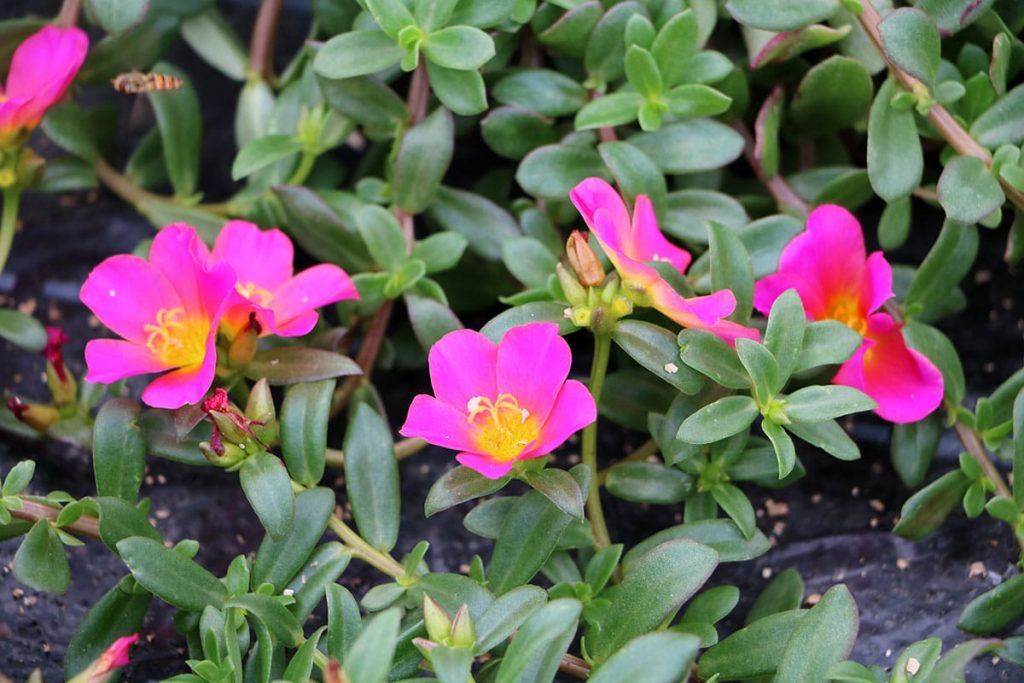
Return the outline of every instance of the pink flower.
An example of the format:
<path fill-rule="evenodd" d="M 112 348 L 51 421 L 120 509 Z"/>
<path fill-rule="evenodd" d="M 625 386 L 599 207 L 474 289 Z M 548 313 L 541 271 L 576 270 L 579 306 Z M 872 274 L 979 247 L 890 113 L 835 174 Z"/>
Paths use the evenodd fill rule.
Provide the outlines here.
<path fill-rule="evenodd" d="M 790 241 L 781 254 L 778 272 L 755 283 L 754 306 L 766 315 L 777 298 L 788 289 L 795 289 L 801 298 L 808 317 L 813 320 L 838 320 L 864 336 L 863 345 L 839 370 L 832 382 L 860 389 L 878 403 L 876 413 L 890 422 L 915 422 L 938 408 L 943 396 L 943 378 L 938 369 L 922 354 L 907 347 L 898 324 L 889 314 L 877 311 L 892 297 L 892 269 L 881 252 L 866 253 L 861 226 L 852 214 L 840 206 L 824 205 L 815 209 L 808 218 L 806 231 Z"/>
<path fill-rule="evenodd" d="M 309 332 L 318 320 L 317 308 L 346 299 L 359 299 L 356 287 L 345 271 L 336 265 L 326 264 L 316 265 L 293 276 L 293 246 L 291 240 L 279 230 L 263 230 L 251 223 L 235 220 L 225 224 L 214 245 L 212 256 L 215 261 L 229 265 L 236 273 L 237 279 L 230 303 L 221 320 L 221 324 L 230 338 L 249 325 L 250 313 L 254 313 L 263 335 L 275 334 L 286 337 L 300 336 Z"/>
<path fill-rule="evenodd" d="M 570 193 L 570 197 L 622 279 L 624 290 L 638 305 L 651 306 L 682 326 L 707 330 L 732 343 L 737 337 L 760 338 L 757 331 L 724 319 L 735 310 L 736 299 L 731 291 L 725 290 L 708 295 L 687 299 L 678 294 L 647 261 L 666 261 L 683 274 L 691 261 L 689 252 L 670 243 L 660 231 L 652 205 L 648 197 L 639 194 L 636 198 L 632 217 L 620 195 L 603 179 L 593 177 L 581 181 Z"/>
<path fill-rule="evenodd" d="M 414 398 L 401 434 L 408 437 L 420 437 L 433 444 L 460 451 L 456 458 L 462 464 L 491 479 L 498 479 L 508 473 L 515 462 L 549 454 L 571 435 L 596 420 L 596 405 L 587 388 L 578 381 L 566 380 L 572 362 L 568 344 L 558 335 L 557 324 L 537 322 L 515 327 L 497 345 L 476 331 L 461 330 L 448 333 L 432 347 L 429 354 L 429 369 L 435 396 L 419 395 Z"/>
<path fill-rule="evenodd" d="M 139 639 L 138 633 L 116 639 L 97 659 L 78 675 L 71 679 L 71 683 L 103 683 L 108 680 L 115 671 L 126 666 L 130 663 L 129 652 L 132 646 L 136 644 Z"/>
<path fill-rule="evenodd" d="M 216 368 L 215 346 L 218 324 L 236 281 L 235 274 L 227 264 L 210 263 L 208 251 L 191 227 L 181 224 L 166 227 L 157 234 L 151 247 L 149 261 L 130 255 L 118 255 L 106 259 L 91 272 L 80 292 L 81 299 L 106 326 L 125 339 L 99 339 L 88 342 L 85 352 L 88 368 L 87 381 L 109 383 L 134 375 L 170 371 L 150 383 L 142 394 L 142 401 L 153 407 L 172 408 L 197 403 L 211 386 Z"/>
<path fill-rule="evenodd" d="M 8 143 L 25 131 L 30 131 L 38 125 L 48 109 L 61 99 L 81 67 L 88 49 L 88 36 L 78 27 L 64 28 L 46 26 L 20 43 L 14 53 L 4 91 L 0 91 L 0 144 Z"/>

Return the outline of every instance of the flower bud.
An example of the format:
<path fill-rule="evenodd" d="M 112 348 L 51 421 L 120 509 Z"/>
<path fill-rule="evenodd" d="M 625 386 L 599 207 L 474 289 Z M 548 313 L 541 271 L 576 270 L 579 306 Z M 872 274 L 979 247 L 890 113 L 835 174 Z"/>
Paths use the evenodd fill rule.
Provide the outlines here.
<path fill-rule="evenodd" d="M 68 342 L 68 337 L 60 327 L 46 327 L 47 341 L 42 353 L 47 362 L 46 367 L 46 381 L 57 406 L 74 405 L 77 401 L 77 387 L 75 379 L 65 365 L 62 350 L 63 345 Z"/>
<path fill-rule="evenodd" d="M 128 653 L 130 649 L 139 639 L 138 633 L 118 638 L 92 663 L 87 668 L 71 679 L 69 683 L 104 683 L 110 679 L 116 670 L 126 666 L 130 663 Z"/>
<path fill-rule="evenodd" d="M 556 276 L 564 294 L 568 302 L 574 305 L 579 305 L 585 302 L 587 297 L 586 291 L 577 279 L 575 275 L 566 268 L 560 263 L 556 263 Z"/>
<path fill-rule="evenodd" d="M 476 643 L 475 631 L 467 605 L 463 604 L 459 609 L 452 621 L 451 634 L 451 646 L 459 648 L 472 648 Z"/>
<path fill-rule="evenodd" d="M 579 281 L 585 287 L 596 287 L 603 283 L 605 277 L 605 273 L 600 261 L 590 246 L 586 233 L 579 231 L 574 231 L 567 240 L 566 249 L 567 258 Z"/>
<path fill-rule="evenodd" d="M 17 397 L 10 397 L 7 401 L 7 407 L 17 419 L 40 434 L 45 434 L 53 424 L 57 422 L 60 416 L 58 411 L 54 406 L 30 403 L 24 403 Z"/>
<path fill-rule="evenodd" d="M 424 593 L 423 600 L 423 611 L 425 626 L 430 640 L 436 643 L 442 643 L 447 640 L 451 632 L 453 623 L 451 618 L 443 608 L 434 600 L 428 595 Z"/>
<path fill-rule="evenodd" d="M 198 448 L 208 461 L 215 466 L 227 469 L 234 467 L 247 458 L 251 454 L 237 445 L 223 442 L 220 437 L 215 426 L 210 442 L 200 442 Z"/>
<path fill-rule="evenodd" d="M 227 443 L 242 444 L 254 437 L 250 425 L 251 421 L 242 414 L 239 408 L 229 401 L 226 390 L 220 388 L 216 388 L 212 397 L 203 402 L 202 409 L 208 415 L 218 431 L 220 436 Z"/>
<path fill-rule="evenodd" d="M 244 415 L 250 422 L 250 426 L 257 439 L 263 444 L 268 445 L 276 442 L 278 435 L 278 424 L 276 418 L 276 410 L 269 384 L 267 380 L 263 377 L 252 387 L 245 409 Z"/>
<path fill-rule="evenodd" d="M 18 184 L 24 187 L 31 187 L 38 184 L 41 181 L 46 161 L 29 147 L 24 147 L 21 151 L 18 162 L 17 174 L 18 180 Z"/>
<path fill-rule="evenodd" d="M 229 345 L 228 356 L 229 361 L 232 366 L 243 366 L 248 364 L 253 358 L 257 350 L 259 336 L 262 331 L 262 327 L 256 318 L 256 313 L 250 312 L 248 325 L 238 332 Z"/>

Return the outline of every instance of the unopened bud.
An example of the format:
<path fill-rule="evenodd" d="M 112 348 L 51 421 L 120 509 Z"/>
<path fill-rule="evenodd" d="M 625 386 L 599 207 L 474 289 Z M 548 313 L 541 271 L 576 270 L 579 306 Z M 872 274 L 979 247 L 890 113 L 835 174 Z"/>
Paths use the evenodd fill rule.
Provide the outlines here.
<path fill-rule="evenodd" d="M 568 239 L 566 246 L 567 258 L 580 283 L 585 287 L 596 287 L 602 284 L 605 278 L 605 272 L 598 257 L 590 247 L 586 233 L 579 231 L 574 231 Z"/>
<path fill-rule="evenodd" d="M 255 438 L 250 425 L 251 421 L 244 416 L 238 407 L 231 403 L 225 390 L 221 388 L 216 388 L 212 397 L 203 402 L 202 409 L 211 419 L 218 431 L 221 439 L 226 443 L 245 444 Z"/>
<path fill-rule="evenodd" d="M 74 377 L 67 368 L 64 362 L 62 348 L 68 341 L 68 337 L 60 327 L 46 327 L 47 341 L 42 353 L 47 362 L 46 367 L 46 379 L 55 403 L 59 406 L 74 405 L 77 401 L 77 385 Z"/>
<path fill-rule="evenodd" d="M 579 305 L 585 302 L 587 297 L 586 290 L 577 279 L 576 275 L 569 270 L 561 263 L 556 263 L 556 277 L 568 302 L 574 305 Z"/>
<path fill-rule="evenodd" d="M 276 442 L 278 434 L 278 424 L 276 418 L 276 410 L 269 384 L 266 378 L 262 378 L 252 387 L 245 409 L 244 416 L 251 421 L 249 426 L 262 444 L 269 445 Z"/>
<path fill-rule="evenodd" d="M 210 442 L 200 442 L 198 446 L 200 451 L 211 464 L 226 469 L 236 466 L 250 455 L 246 450 L 237 445 L 222 441 L 215 426 Z"/>
<path fill-rule="evenodd" d="M 630 314 L 633 310 L 633 306 L 629 299 L 622 295 L 618 295 L 613 300 L 610 309 L 615 318 L 621 318 Z"/>
<path fill-rule="evenodd" d="M 104 683 L 109 680 L 117 670 L 130 664 L 128 651 L 139 639 L 138 633 L 116 639 L 99 657 L 80 673 L 71 679 L 69 683 Z"/>
<path fill-rule="evenodd" d="M 58 410 L 53 405 L 48 405 L 29 403 L 24 403 L 17 397 L 10 397 L 7 401 L 7 407 L 16 418 L 40 434 L 45 434 L 60 417 Z"/>
<path fill-rule="evenodd" d="M 424 593 L 423 600 L 423 613 L 425 626 L 430 640 L 439 643 L 445 642 L 450 634 L 452 629 L 452 619 L 443 608 L 433 599 L 428 595 Z"/>
<path fill-rule="evenodd" d="M 255 312 L 250 312 L 247 326 L 238 332 L 230 344 L 228 354 L 230 364 L 234 366 L 243 366 L 248 364 L 253 358 L 257 350 L 259 336 L 262 331 L 262 327 L 256 318 Z"/>
<path fill-rule="evenodd" d="M 331 657 L 328 661 L 326 669 L 324 671 L 324 683 L 350 683 L 350 679 L 342 668 L 337 659 Z"/>
<path fill-rule="evenodd" d="M 453 647 L 464 648 L 472 648 L 475 644 L 476 639 L 474 626 L 466 604 L 462 604 L 452 621 L 450 645 Z"/>

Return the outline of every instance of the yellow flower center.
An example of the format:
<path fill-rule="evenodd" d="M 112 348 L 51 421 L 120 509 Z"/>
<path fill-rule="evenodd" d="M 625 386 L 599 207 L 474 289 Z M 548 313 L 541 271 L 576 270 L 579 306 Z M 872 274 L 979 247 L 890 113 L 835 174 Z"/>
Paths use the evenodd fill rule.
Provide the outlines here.
<path fill-rule="evenodd" d="M 236 291 L 244 297 L 262 307 L 268 307 L 273 297 L 269 291 L 251 282 L 242 283 L 240 282 L 235 285 Z"/>
<path fill-rule="evenodd" d="M 867 328 L 867 321 L 861 312 L 859 302 L 855 297 L 847 295 L 835 297 L 829 302 L 826 318 L 838 321 L 846 325 L 856 331 L 863 336 Z"/>
<path fill-rule="evenodd" d="M 521 408 L 516 398 L 509 394 L 500 394 L 495 401 L 485 396 L 474 396 L 467 403 L 467 421 L 476 427 L 475 440 L 480 451 L 493 456 L 496 460 L 506 462 L 514 459 L 535 442 L 539 435 L 539 424 L 526 408 Z"/>
<path fill-rule="evenodd" d="M 201 317 L 187 318 L 184 309 L 176 307 L 169 309 L 160 309 L 157 314 L 155 324 L 146 324 L 143 329 L 148 333 L 146 345 L 152 354 L 161 361 L 171 367 L 188 367 L 198 365 L 203 361 L 206 351 L 206 342 L 209 331 L 209 322 Z"/>

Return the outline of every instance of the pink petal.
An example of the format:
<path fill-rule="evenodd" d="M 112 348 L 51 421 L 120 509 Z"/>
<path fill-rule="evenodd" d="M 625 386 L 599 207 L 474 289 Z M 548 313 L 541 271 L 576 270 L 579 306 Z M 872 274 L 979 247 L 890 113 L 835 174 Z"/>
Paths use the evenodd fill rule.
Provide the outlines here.
<path fill-rule="evenodd" d="M 580 382 L 570 379 L 562 387 L 546 420 L 543 424 L 536 447 L 526 455 L 520 456 L 520 459 L 538 457 L 548 454 L 563 443 L 573 434 L 595 421 L 597 416 L 596 404 L 589 390 Z"/>
<path fill-rule="evenodd" d="M 628 250 L 629 256 L 639 261 L 667 261 L 684 274 L 691 261 L 691 255 L 686 250 L 676 246 L 667 240 L 659 228 L 653 207 L 648 197 L 640 194 L 635 201 L 632 222 L 632 233 L 630 238 L 632 249 Z"/>
<path fill-rule="evenodd" d="M 142 393 L 141 399 L 145 404 L 155 408 L 175 409 L 187 404 L 198 404 L 212 385 L 216 368 L 216 328 L 214 327 L 208 337 L 205 356 L 201 364 L 171 371 L 153 380 Z"/>
<path fill-rule="evenodd" d="M 630 219 L 627 207 L 620 196 L 611 185 L 601 178 L 591 177 L 580 182 L 570 192 L 570 199 L 582 216 L 586 223 L 602 242 L 620 250 L 624 250 L 624 241 L 630 225 Z M 606 214 L 606 222 L 600 228 L 597 223 L 597 215 L 599 211 Z"/>
<path fill-rule="evenodd" d="M 29 121 L 29 109 L 30 99 L 22 97 L 0 101 L 0 141 L 7 137 L 12 137 L 18 134 Z"/>
<path fill-rule="evenodd" d="M 712 325 L 699 328 L 714 334 L 727 342 L 730 346 L 734 346 L 737 338 L 744 338 L 756 341 L 760 341 L 760 332 L 756 329 L 744 326 L 738 323 L 723 319 Z"/>
<path fill-rule="evenodd" d="M 571 363 L 571 354 L 568 344 L 559 336 L 557 324 L 546 322 L 535 322 L 512 328 L 505 335 L 498 347 L 496 369 L 498 394 L 511 394 L 540 424 L 545 421 L 568 374 Z"/>
<path fill-rule="evenodd" d="M 250 313 L 255 313 L 257 322 L 261 328 L 261 336 L 267 336 L 273 334 L 275 330 L 275 324 L 273 311 L 251 302 L 236 291 L 232 291 L 228 297 L 223 313 L 220 318 L 220 327 L 232 340 L 235 335 L 249 326 Z M 311 327 L 316 323 L 316 316 L 314 312 Z"/>
<path fill-rule="evenodd" d="M 200 312 L 210 319 L 221 309 L 229 292 L 234 289 L 235 275 L 232 269 L 224 264 L 214 264 L 207 249 L 192 227 L 183 224 L 174 224 L 164 228 L 157 233 L 150 250 L 149 260 L 176 288 L 187 311 Z"/>
<path fill-rule="evenodd" d="M 26 104 L 25 125 L 33 127 L 49 108 L 61 98 L 73 80 L 84 61 L 88 48 L 88 38 L 84 31 L 75 27 L 65 28 L 46 26 L 20 44 L 13 55 L 7 83 L 7 96 L 11 98 L 25 98 L 30 101 Z"/>
<path fill-rule="evenodd" d="M 941 373 L 930 360 L 920 353 L 907 347 L 900 328 L 887 314 L 876 314 L 868 319 L 868 337 L 875 343 L 863 354 L 863 375 L 865 387 L 864 391 L 878 403 L 877 413 L 886 420 L 899 423 L 914 422 L 923 418 L 940 406 L 943 397 L 944 385 Z"/>
<path fill-rule="evenodd" d="M 88 342 L 85 349 L 85 355 L 88 371 L 85 380 L 95 383 L 111 383 L 130 376 L 160 372 L 169 368 L 158 359 L 142 344 L 122 340 L 106 339 L 96 339 Z"/>
<path fill-rule="evenodd" d="M 456 460 L 462 465 L 474 470 L 485 477 L 495 480 L 499 479 L 507 474 L 513 467 L 514 461 L 507 461 L 503 462 L 494 460 L 487 456 L 475 453 L 467 452 L 463 452 L 456 455 Z"/>
<path fill-rule="evenodd" d="M 277 334 L 281 336 L 296 336 L 307 333 L 317 321 L 315 310 L 319 307 L 347 299 L 358 299 L 358 293 L 354 283 L 344 270 L 333 264 L 321 264 L 310 268 L 287 280 L 274 291 L 270 305 L 274 313 Z"/>
<path fill-rule="evenodd" d="M 665 280 L 660 280 L 650 288 L 654 307 L 668 317 L 683 326 L 701 328 L 714 324 L 733 313 L 736 303 L 734 294 L 729 290 L 722 290 L 708 295 L 689 298 L 685 298 L 679 294 Z"/>
<path fill-rule="evenodd" d="M 293 246 L 291 240 L 279 229 L 263 230 L 254 224 L 239 220 L 231 220 L 224 225 L 215 242 L 213 250 L 213 259 L 227 263 L 234 269 L 241 284 L 252 283 L 259 287 L 272 292 L 291 277 L 293 272 Z"/>
<path fill-rule="evenodd" d="M 406 420 L 399 431 L 403 436 L 411 438 L 421 438 L 434 445 L 455 450 L 476 450 L 476 445 L 466 413 L 429 395 L 420 394 L 414 397 L 409 409 Z"/>
<path fill-rule="evenodd" d="M 803 268 L 812 267 L 817 274 L 816 281 L 825 293 L 824 300 L 843 295 L 855 295 L 859 293 L 866 257 L 862 229 L 855 217 L 845 208 L 834 205 L 821 205 L 808 216 L 807 229 L 815 257 L 811 264 L 803 264 Z M 780 270 L 785 270 L 782 266 L 780 258 Z"/>
<path fill-rule="evenodd" d="M 861 286 L 862 298 L 862 304 L 868 314 L 881 308 L 884 303 L 895 296 L 892 287 L 892 268 L 885 258 L 883 252 L 877 251 L 868 256 Z"/>
<path fill-rule="evenodd" d="M 170 309 L 184 305 L 177 291 L 163 274 L 149 263 L 138 257 L 130 255 L 117 255 L 104 260 L 91 272 L 81 290 L 80 297 L 83 303 L 109 328 L 120 336 L 132 341 L 144 343 L 148 336 L 143 326 L 154 321 L 160 309 Z"/>
<path fill-rule="evenodd" d="M 476 396 L 484 396 L 493 400 L 497 398 L 496 373 L 498 346 L 478 332 L 470 330 L 458 330 L 446 334 L 430 349 L 428 361 L 431 380 L 435 396 L 441 401 L 459 410 L 465 416 L 466 407 L 470 399 Z"/>

